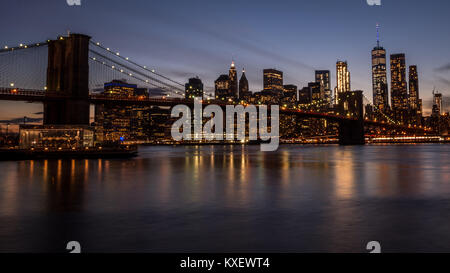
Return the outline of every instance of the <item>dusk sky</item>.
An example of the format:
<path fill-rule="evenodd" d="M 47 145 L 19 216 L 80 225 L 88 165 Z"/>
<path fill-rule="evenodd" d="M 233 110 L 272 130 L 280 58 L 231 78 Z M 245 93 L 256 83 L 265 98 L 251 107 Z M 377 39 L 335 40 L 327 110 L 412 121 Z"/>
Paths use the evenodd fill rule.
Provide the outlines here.
<path fill-rule="evenodd" d="M 314 81 L 314 69 L 326 69 L 332 71 L 332 86 L 335 87 L 335 64 L 338 59 L 348 61 L 353 90 L 363 90 L 368 98 L 372 99 L 371 76 L 371 50 L 376 44 L 376 23 L 381 24 L 381 45 L 386 48 L 388 54 L 406 53 L 407 65 L 419 65 L 420 95 L 426 102 L 430 100 L 433 87 L 448 97 L 450 93 L 450 1 L 382 0 L 382 6 L 369 6 L 365 0 L 281 0 L 277 1 L 255 0 L 228 1 L 208 0 L 174 1 L 134 0 L 130 1 L 116 0 L 82 0 L 82 7 L 67 6 L 66 0 L 14 0 L 2 5 L 0 20 L 0 46 L 15 46 L 21 43 L 31 43 L 54 38 L 69 31 L 91 35 L 93 40 L 113 49 L 180 82 L 186 82 L 189 77 L 198 76 L 203 80 L 207 90 L 213 90 L 214 80 L 221 74 L 226 73 L 233 58 L 239 70 L 245 67 L 251 91 L 260 91 L 262 87 L 262 69 L 267 68 L 277 68 L 284 72 L 286 84 L 295 84 L 300 88 Z M 20 117 L 42 111 L 41 104 L 0 102 L 0 120 Z"/>

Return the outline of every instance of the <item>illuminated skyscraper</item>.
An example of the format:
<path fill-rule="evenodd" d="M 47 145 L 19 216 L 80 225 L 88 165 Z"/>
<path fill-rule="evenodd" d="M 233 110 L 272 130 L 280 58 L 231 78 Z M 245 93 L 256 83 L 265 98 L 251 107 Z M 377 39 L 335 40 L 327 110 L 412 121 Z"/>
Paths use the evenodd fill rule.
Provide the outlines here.
<path fill-rule="evenodd" d="M 315 73 L 315 77 L 316 83 L 320 83 L 320 88 L 321 98 L 327 101 L 331 104 L 331 88 L 330 75 L 330 71 L 328 70 L 316 70 Z"/>
<path fill-rule="evenodd" d="M 348 69 L 348 65 L 346 61 L 337 61 L 336 65 L 336 69 L 337 85 L 335 89 L 335 104 L 338 104 L 338 101 L 339 93 L 352 91 L 351 90 L 350 79 L 350 73 Z"/>
<path fill-rule="evenodd" d="M 238 83 L 237 72 L 236 70 L 234 61 L 233 60 L 230 68 L 229 71 L 229 95 L 234 98 L 238 98 Z"/>
<path fill-rule="evenodd" d="M 414 65 L 409 67 L 409 98 L 410 108 L 413 110 L 419 110 L 419 86 L 418 75 L 417 66 Z"/>
<path fill-rule="evenodd" d="M 406 73 L 405 54 L 394 54 L 390 56 L 391 76 L 391 91 L 392 109 L 397 112 L 400 112 L 408 109 L 408 97 L 407 88 Z"/>
<path fill-rule="evenodd" d="M 436 93 L 433 89 L 433 104 L 432 115 L 436 116 L 440 116 L 442 113 L 442 94 L 440 93 Z"/>
<path fill-rule="evenodd" d="M 283 87 L 283 73 L 284 72 L 273 69 L 264 69 L 263 74 L 264 72 L 264 78 L 263 83 L 264 87 L 264 91 L 271 91 L 275 93 L 282 94 L 284 88 Z"/>
<path fill-rule="evenodd" d="M 373 103 L 376 108 L 383 112 L 389 107 L 388 96 L 387 70 L 386 51 L 380 44 L 378 26 L 377 24 L 377 45 L 372 51 L 372 76 L 373 98 Z"/>

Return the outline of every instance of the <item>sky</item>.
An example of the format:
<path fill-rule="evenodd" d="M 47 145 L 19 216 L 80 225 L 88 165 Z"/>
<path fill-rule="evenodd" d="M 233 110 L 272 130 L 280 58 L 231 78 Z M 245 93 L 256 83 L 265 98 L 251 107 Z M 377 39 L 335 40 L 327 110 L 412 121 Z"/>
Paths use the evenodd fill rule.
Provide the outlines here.
<path fill-rule="evenodd" d="M 388 54 L 405 53 L 407 65 L 417 65 L 419 71 L 420 95 L 428 109 L 433 87 L 450 98 L 450 0 L 381 0 L 381 6 L 369 6 L 366 0 L 280 0 L 276 1 L 256 0 L 189 0 L 81 0 L 82 6 L 68 6 L 65 0 L 13 0 L 2 6 L 0 13 L 0 46 L 15 46 L 54 38 L 67 32 L 89 34 L 93 40 L 113 49 L 143 65 L 155 68 L 158 72 L 184 83 L 191 77 L 199 75 L 208 91 L 213 89 L 215 79 L 221 74 L 226 74 L 233 59 L 239 71 L 245 68 L 251 91 L 260 91 L 262 87 L 262 69 L 275 68 L 284 71 L 284 84 L 294 84 L 301 88 L 314 80 L 314 70 L 324 69 L 332 71 L 332 86 L 336 86 L 335 75 L 335 64 L 337 60 L 348 60 L 353 90 L 363 90 L 368 99 L 372 97 L 371 76 L 371 50 L 376 44 L 376 23 L 381 24 L 381 45 L 386 48 Z M 10 102 L 0 102 L 0 121 L 26 116 L 38 118 L 42 111 L 42 105 Z"/>

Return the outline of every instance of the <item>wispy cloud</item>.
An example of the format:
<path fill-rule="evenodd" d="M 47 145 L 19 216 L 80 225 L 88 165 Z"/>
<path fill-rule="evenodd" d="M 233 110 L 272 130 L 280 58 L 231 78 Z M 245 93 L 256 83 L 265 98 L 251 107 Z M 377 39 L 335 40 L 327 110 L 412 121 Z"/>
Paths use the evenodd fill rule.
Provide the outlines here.
<path fill-rule="evenodd" d="M 440 72 L 445 72 L 450 71 L 450 63 L 445 65 L 444 65 L 435 69 L 435 71 Z"/>

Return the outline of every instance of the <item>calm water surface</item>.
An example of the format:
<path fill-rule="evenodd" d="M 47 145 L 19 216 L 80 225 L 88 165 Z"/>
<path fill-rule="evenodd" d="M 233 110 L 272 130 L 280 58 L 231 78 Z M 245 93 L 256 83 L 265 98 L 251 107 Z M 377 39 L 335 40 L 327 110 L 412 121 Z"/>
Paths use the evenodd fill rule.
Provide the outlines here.
<path fill-rule="evenodd" d="M 261 153 L 258 146 L 141 147 L 139 157 L 132 159 L 92 160 L 44 160 L 0 162 L 0 252 L 65 252 L 66 243 L 73 240 L 80 241 L 84 252 L 364 252 L 367 241 L 380 240 L 384 251 L 408 251 L 412 252 L 433 251 L 450 251 L 450 145 L 401 145 L 393 146 L 340 147 L 336 146 L 281 146 L 276 153 Z"/>

